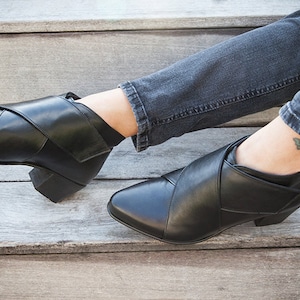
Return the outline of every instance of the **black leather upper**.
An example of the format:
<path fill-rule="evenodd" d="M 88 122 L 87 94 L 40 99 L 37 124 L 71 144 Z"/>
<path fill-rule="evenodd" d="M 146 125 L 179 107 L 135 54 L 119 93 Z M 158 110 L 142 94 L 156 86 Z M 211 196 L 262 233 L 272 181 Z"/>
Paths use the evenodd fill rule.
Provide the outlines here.
<path fill-rule="evenodd" d="M 243 140 L 241 140 L 198 159 L 183 169 L 168 174 L 157 179 L 144 182 L 116 193 L 108 204 L 108 209 L 112 216 L 123 223 L 139 231 L 164 241 L 175 243 L 191 243 L 200 241 L 212 236 L 232 226 L 263 217 L 275 215 L 300 206 L 300 189 L 291 188 L 262 180 L 246 173 L 229 164 L 225 159 L 230 150 Z"/>
<path fill-rule="evenodd" d="M 0 106 L 0 109 L 6 110 L 21 117 L 35 127 L 40 132 L 63 150 L 67 152 L 79 162 L 83 162 L 94 157 L 102 154 L 111 150 L 101 136 L 77 107 L 69 100 L 62 96 L 50 96 L 41 99 L 18 103 Z"/>
<path fill-rule="evenodd" d="M 67 99 L 66 96 L 51 96 L 45 98 L 13 104 L 4 105 L 0 106 L 0 164 L 24 164 L 43 168 L 49 171 L 62 176 L 83 186 L 90 182 L 98 173 L 111 150 L 99 131 L 93 126 L 91 120 L 77 107 L 72 99 Z M 102 119 L 95 115 L 96 121 L 101 123 Z M 76 100 L 78 97 L 72 94 Z"/>

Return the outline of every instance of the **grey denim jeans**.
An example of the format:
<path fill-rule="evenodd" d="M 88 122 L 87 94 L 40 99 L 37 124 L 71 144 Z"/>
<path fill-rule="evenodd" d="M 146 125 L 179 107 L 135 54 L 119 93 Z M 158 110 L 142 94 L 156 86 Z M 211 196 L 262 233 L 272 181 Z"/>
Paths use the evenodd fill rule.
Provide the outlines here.
<path fill-rule="evenodd" d="M 191 56 L 153 74 L 128 82 L 119 85 L 126 95 L 131 105 L 138 124 L 138 134 L 132 138 L 137 151 L 143 150 L 150 146 L 159 144 L 173 137 L 177 137 L 185 133 L 218 125 L 233 119 L 286 103 L 280 111 L 280 116 L 293 129 L 300 134 L 300 93 L 296 93 L 300 90 L 300 10 L 283 19 L 271 24 L 240 35 Z"/>

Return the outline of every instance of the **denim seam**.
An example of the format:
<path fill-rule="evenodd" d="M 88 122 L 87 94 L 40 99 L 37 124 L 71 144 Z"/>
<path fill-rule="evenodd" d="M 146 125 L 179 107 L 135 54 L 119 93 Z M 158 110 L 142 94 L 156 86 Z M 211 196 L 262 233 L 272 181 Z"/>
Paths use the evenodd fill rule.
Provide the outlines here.
<path fill-rule="evenodd" d="M 145 149 L 149 146 L 149 139 L 148 134 L 150 125 L 148 116 L 144 105 L 140 98 L 138 93 L 133 84 L 129 81 L 128 81 L 117 86 L 122 89 L 131 105 L 133 111 L 135 116 L 138 127 L 138 133 L 134 136 L 132 138 L 133 143 L 137 151 L 139 152 Z"/>
<path fill-rule="evenodd" d="M 216 103 L 211 102 L 204 105 L 196 107 L 192 107 L 176 115 L 172 116 L 162 119 L 153 121 L 153 127 L 156 126 L 170 123 L 170 122 L 194 115 L 200 114 L 204 112 L 212 111 L 225 106 L 233 104 L 231 103 L 241 102 L 247 100 L 277 91 L 278 91 L 290 85 L 300 81 L 300 75 L 297 75 L 291 78 L 286 79 L 281 82 L 263 88 L 248 91 L 242 95 L 237 96 L 233 98 L 226 99 L 219 101 Z"/>

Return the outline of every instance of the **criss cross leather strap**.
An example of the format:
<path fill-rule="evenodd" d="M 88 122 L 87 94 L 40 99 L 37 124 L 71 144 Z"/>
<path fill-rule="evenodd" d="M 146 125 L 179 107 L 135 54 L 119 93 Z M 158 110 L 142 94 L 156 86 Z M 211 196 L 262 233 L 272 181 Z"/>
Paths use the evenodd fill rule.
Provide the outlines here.
<path fill-rule="evenodd" d="M 71 155 L 75 159 L 79 162 L 83 162 L 97 156 L 110 151 L 110 149 L 99 133 L 90 123 L 86 116 L 79 111 L 76 106 L 72 104 L 73 100 L 69 100 L 61 96 L 52 96 L 36 100 L 28 101 L 24 103 L 11 104 L 0 106 L 0 108 L 17 114 L 30 123 L 60 148 Z M 30 101 L 31 105 L 28 105 Z"/>
<path fill-rule="evenodd" d="M 276 214 L 285 210 L 286 209 L 291 209 L 295 200 L 300 194 L 300 190 L 298 189 L 292 188 L 269 182 L 250 175 L 231 165 L 225 161 L 222 168 L 220 199 L 222 209 L 231 212 L 250 214 L 262 214 L 260 215 Z M 244 201 L 240 201 L 242 195 Z"/>
<path fill-rule="evenodd" d="M 229 164 L 225 159 L 227 155 L 235 145 L 241 143 L 242 139 L 207 155 L 203 158 L 200 158 L 189 165 L 179 173 L 176 173 L 177 180 L 170 203 L 169 214 L 164 234 L 164 238 L 169 240 L 178 239 L 178 236 L 182 236 L 182 240 L 192 240 L 198 237 L 210 236 L 219 232 L 223 228 L 222 219 L 222 211 L 233 213 L 238 215 L 238 219 L 242 217 L 251 219 L 254 214 L 256 217 L 275 214 L 284 210 L 299 206 L 299 190 L 274 184 L 249 175 L 239 170 L 235 167 Z"/>
<path fill-rule="evenodd" d="M 194 239 L 194 237 L 201 236 L 207 232 L 215 232 L 220 226 L 220 206 L 218 185 L 218 179 L 220 171 L 220 164 L 223 160 L 226 146 L 206 156 L 205 159 L 200 158 L 189 165 L 182 171 L 175 187 L 170 204 L 169 215 L 165 230 L 165 238 L 172 240 L 173 236 L 184 236 L 183 240 Z"/>

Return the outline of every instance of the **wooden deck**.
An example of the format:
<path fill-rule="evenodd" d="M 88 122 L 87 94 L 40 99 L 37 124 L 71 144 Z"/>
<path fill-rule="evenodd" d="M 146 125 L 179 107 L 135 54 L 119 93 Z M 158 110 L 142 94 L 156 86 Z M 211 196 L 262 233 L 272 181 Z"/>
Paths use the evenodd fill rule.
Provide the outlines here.
<path fill-rule="evenodd" d="M 126 140 L 114 149 L 99 175 L 88 187 L 58 204 L 52 203 L 34 190 L 28 176 L 29 167 L 13 166 L 0 166 L 0 299 L 226 299 L 300 299 L 300 209 L 281 224 L 256 228 L 252 222 L 235 227 L 202 243 L 183 246 L 165 244 L 137 233 L 121 225 L 109 217 L 105 205 L 115 191 L 145 179 L 152 178 L 186 165 L 195 159 L 245 135 L 252 133 L 277 115 L 278 107 L 264 112 L 233 121 L 222 126 L 184 135 L 140 153 L 136 153 L 130 140 Z M 264 25 L 300 8 L 299 1 L 243 1 L 186 1 L 184 7 L 181 1 L 160 1 L 149 7 L 142 1 L 102 1 L 51 1 L 46 10 L 39 1 L 15 1 L 1 2 L 0 17 L 0 63 L 0 87 L 4 103 L 66 92 L 70 90 L 81 96 L 116 86 L 120 82 L 147 74 L 188 55 L 257 26 Z"/>

